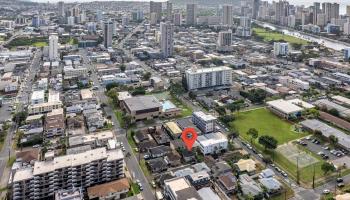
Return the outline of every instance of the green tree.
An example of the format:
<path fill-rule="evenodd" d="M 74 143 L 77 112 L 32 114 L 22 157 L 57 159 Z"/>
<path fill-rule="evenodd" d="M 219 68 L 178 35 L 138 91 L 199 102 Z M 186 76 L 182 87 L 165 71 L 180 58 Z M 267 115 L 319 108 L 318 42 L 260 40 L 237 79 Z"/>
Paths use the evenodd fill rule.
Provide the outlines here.
<path fill-rule="evenodd" d="M 315 130 L 314 133 L 314 135 L 318 137 L 322 136 L 322 132 L 319 130 Z"/>
<path fill-rule="evenodd" d="M 196 98 L 196 94 L 192 91 L 189 92 L 189 96 L 191 99 L 195 99 Z"/>
<path fill-rule="evenodd" d="M 265 149 L 265 150 L 270 149 L 276 149 L 277 147 L 278 142 L 274 137 L 266 135 L 264 135 L 259 137 L 259 144 L 263 145 Z"/>
<path fill-rule="evenodd" d="M 329 138 L 330 143 L 334 146 L 338 143 L 338 138 L 333 135 L 330 135 Z"/>
<path fill-rule="evenodd" d="M 136 95 L 142 95 L 146 94 L 146 92 L 145 88 L 141 86 L 142 87 L 138 87 L 133 90 L 131 94 L 135 96 Z"/>
<path fill-rule="evenodd" d="M 115 88 L 119 86 L 119 84 L 114 82 L 112 83 L 110 83 L 106 85 L 106 90 L 108 91 L 112 89 L 113 88 Z"/>
<path fill-rule="evenodd" d="M 252 144 L 253 143 L 253 139 L 256 140 L 254 139 L 258 138 L 258 131 L 254 128 L 250 128 L 247 132 L 247 136 L 248 134 L 251 138 L 250 144 L 251 143 Z"/>
<path fill-rule="evenodd" d="M 132 124 L 131 119 L 132 121 L 132 117 L 129 115 L 124 115 L 122 116 L 124 124 L 124 128 L 128 129 L 128 127 Z"/>
<path fill-rule="evenodd" d="M 321 168 L 325 175 L 329 172 L 334 172 L 336 170 L 333 164 L 326 162 L 324 162 L 321 167 Z"/>
<path fill-rule="evenodd" d="M 247 92 L 245 91 L 241 91 L 240 94 L 244 97 L 249 99 L 252 103 L 259 104 L 263 103 L 266 97 L 267 97 L 267 93 L 264 90 L 260 89 L 252 89 Z"/>
<path fill-rule="evenodd" d="M 126 68 L 127 67 L 123 64 L 121 65 L 120 66 L 120 70 L 123 72 L 125 72 Z"/>
<path fill-rule="evenodd" d="M 221 115 L 225 115 L 226 114 L 226 110 L 224 106 L 219 106 L 214 109 Z"/>
<path fill-rule="evenodd" d="M 170 82 L 170 85 L 169 90 L 171 94 L 176 96 L 180 96 L 185 93 L 185 89 L 183 87 L 180 83 L 176 83 Z"/>
<path fill-rule="evenodd" d="M 221 121 L 226 124 L 230 123 L 231 122 L 235 119 L 233 115 L 222 115 L 224 116 L 220 116 L 219 119 Z"/>
<path fill-rule="evenodd" d="M 333 108 L 328 111 L 331 115 L 333 115 L 339 117 L 339 111 L 337 109 Z"/>
<path fill-rule="evenodd" d="M 142 78 L 144 81 L 148 81 L 151 77 L 152 76 L 151 72 L 147 72 L 143 74 Z"/>
<path fill-rule="evenodd" d="M 22 112 L 19 112 L 15 114 L 14 115 L 12 119 L 12 121 L 16 122 L 20 125 L 22 125 L 22 124 L 26 119 L 28 115 L 29 114 L 25 111 L 20 111 Z"/>

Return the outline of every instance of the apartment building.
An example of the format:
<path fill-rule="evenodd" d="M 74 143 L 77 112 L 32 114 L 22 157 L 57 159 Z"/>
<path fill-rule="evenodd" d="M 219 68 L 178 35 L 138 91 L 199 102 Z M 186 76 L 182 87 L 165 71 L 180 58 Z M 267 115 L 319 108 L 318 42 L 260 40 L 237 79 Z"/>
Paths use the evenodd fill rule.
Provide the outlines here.
<path fill-rule="evenodd" d="M 65 125 L 65 119 L 64 115 L 63 108 L 58 108 L 60 109 L 55 109 L 48 113 L 47 114 L 45 120 L 45 137 L 51 137 L 60 136 L 64 135 Z"/>
<path fill-rule="evenodd" d="M 64 66 L 64 78 L 67 79 L 78 77 L 85 77 L 87 75 L 88 71 L 88 69 L 86 67 L 82 66 L 77 66 L 75 67 L 71 66 Z"/>
<path fill-rule="evenodd" d="M 279 42 L 275 42 L 274 45 L 274 55 L 277 56 L 284 56 L 288 55 L 289 49 L 289 47 L 288 43 Z"/>
<path fill-rule="evenodd" d="M 109 151 L 107 151 L 105 147 L 86 151 L 81 153 L 62 156 L 57 157 L 43 161 L 38 161 L 34 163 L 34 167 L 31 167 L 17 170 L 14 174 L 12 183 L 13 199 L 16 200 L 41 199 L 53 199 L 56 190 L 69 190 L 75 188 L 81 187 L 85 188 L 118 179 L 124 177 L 123 166 L 123 154 L 121 149 Z"/>
<path fill-rule="evenodd" d="M 59 92 L 58 92 L 51 90 L 49 92 L 48 101 L 46 102 L 36 104 L 28 106 L 28 111 L 29 115 L 43 114 L 46 113 L 50 112 L 55 109 L 61 108 L 62 106 L 62 102 L 60 101 L 60 97 Z"/>
<path fill-rule="evenodd" d="M 203 155 L 207 155 L 211 154 L 220 153 L 220 151 L 227 150 L 228 146 L 228 140 L 224 134 L 220 132 L 216 132 L 218 133 L 212 133 L 198 136 L 197 139 L 198 145 L 199 143 L 199 148 Z"/>
<path fill-rule="evenodd" d="M 39 91 L 35 91 L 32 93 L 31 100 L 31 104 L 36 104 L 43 103 L 45 99 L 45 91 L 43 90 L 37 90 Z"/>
<path fill-rule="evenodd" d="M 187 89 L 189 90 L 193 90 L 197 89 L 214 87 L 221 86 L 230 86 L 232 83 L 232 69 L 228 67 L 223 66 L 221 67 L 215 67 L 198 69 L 196 68 L 192 68 L 186 71 L 186 77 Z"/>
<path fill-rule="evenodd" d="M 213 116 L 209 114 L 205 114 L 204 112 L 200 111 L 196 112 L 194 112 L 192 116 L 192 120 L 193 124 L 195 124 L 204 134 L 207 133 L 213 132 L 215 128 L 215 122 L 216 118 Z"/>
<path fill-rule="evenodd" d="M 279 77 L 279 82 L 285 86 L 290 88 L 294 90 L 308 90 L 310 87 L 309 83 L 305 81 L 299 79 L 283 76 L 281 77 Z"/>

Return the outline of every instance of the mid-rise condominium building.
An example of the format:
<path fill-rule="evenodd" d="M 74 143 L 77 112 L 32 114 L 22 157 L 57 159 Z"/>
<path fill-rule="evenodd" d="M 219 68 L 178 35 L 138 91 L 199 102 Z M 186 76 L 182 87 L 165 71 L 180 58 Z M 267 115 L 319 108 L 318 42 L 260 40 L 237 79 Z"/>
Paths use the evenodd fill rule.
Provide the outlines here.
<path fill-rule="evenodd" d="M 279 42 L 275 42 L 274 45 L 274 55 L 277 56 L 284 56 L 288 55 L 289 49 L 289 47 L 288 43 Z"/>
<path fill-rule="evenodd" d="M 13 175 L 12 184 L 13 200 L 50 199 L 54 198 L 55 191 L 64 190 L 69 190 L 80 187 L 84 188 L 118 179 L 124 177 L 123 166 L 123 154 L 120 149 L 109 151 L 108 152 L 105 147 L 87 151 L 81 153 L 62 156 L 52 158 L 48 158 L 44 161 L 39 161 L 35 162 L 33 167 L 29 167 L 17 170 Z"/>
<path fill-rule="evenodd" d="M 192 116 L 192 120 L 193 122 L 204 134 L 207 133 L 213 132 L 215 128 L 215 122 L 216 118 L 213 116 L 209 114 L 205 114 L 204 112 L 200 111 L 196 112 L 194 112 Z"/>
<path fill-rule="evenodd" d="M 186 77 L 187 89 L 190 90 L 194 90 L 203 88 L 207 88 L 221 86 L 230 86 L 232 83 L 232 69 L 228 67 L 222 66 L 224 67 L 220 67 L 204 68 L 200 69 L 192 68 L 186 71 Z"/>

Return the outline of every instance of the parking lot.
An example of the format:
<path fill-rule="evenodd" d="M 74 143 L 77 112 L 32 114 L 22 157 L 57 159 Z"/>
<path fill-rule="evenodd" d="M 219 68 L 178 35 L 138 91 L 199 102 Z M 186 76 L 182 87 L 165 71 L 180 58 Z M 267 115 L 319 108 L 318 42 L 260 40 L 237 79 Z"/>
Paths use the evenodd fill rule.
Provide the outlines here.
<path fill-rule="evenodd" d="M 330 148 L 329 145 L 325 144 L 321 144 L 319 140 L 315 139 L 312 137 L 307 137 L 300 140 L 299 145 L 301 145 L 308 149 L 310 151 L 320 156 L 325 160 L 328 160 L 332 161 L 340 158 L 345 156 L 345 155 L 346 152 L 339 151 L 342 149 L 337 149 L 337 150 Z"/>

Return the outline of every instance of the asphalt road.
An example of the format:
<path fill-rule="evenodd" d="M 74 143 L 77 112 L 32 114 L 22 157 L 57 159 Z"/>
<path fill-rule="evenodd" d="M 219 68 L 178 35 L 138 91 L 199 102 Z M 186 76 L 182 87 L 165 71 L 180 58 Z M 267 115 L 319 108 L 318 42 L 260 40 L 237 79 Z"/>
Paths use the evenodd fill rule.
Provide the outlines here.
<path fill-rule="evenodd" d="M 336 189 L 340 189 L 336 187 L 337 183 L 335 179 L 331 181 L 330 181 L 323 185 L 316 188 L 315 191 L 316 193 L 321 194 L 322 194 L 322 192 L 326 189 L 327 189 L 334 193 L 336 192 Z M 350 174 L 346 176 L 341 177 L 343 178 L 343 181 L 345 185 L 350 184 Z"/>
<path fill-rule="evenodd" d="M 107 105 L 104 109 L 105 113 L 110 116 L 112 121 L 114 124 L 114 131 L 116 135 L 118 141 L 122 142 L 125 148 L 124 156 L 129 152 L 131 156 L 125 158 L 125 162 L 129 172 L 134 180 L 132 181 L 140 180 L 141 184 L 142 184 L 143 188 L 142 194 L 145 200 L 153 200 L 155 199 L 154 195 L 154 191 L 153 191 L 141 169 L 136 157 L 133 153 L 133 151 L 127 140 L 126 133 L 125 129 L 121 128 L 112 108 L 108 104 L 108 99 L 104 93 L 104 87 L 99 83 L 98 76 L 96 72 L 96 67 L 90 63 L 87 57 L 86 51 L 84 50 L 79 51 L 83 57 L 84 63 L 88 65 L 89 70 L 92 72 L 90 77 L 94 83 L 99 89 L 94 91 L 96 95 L 99 99 L 100 103 L 104 103 Z"/>

